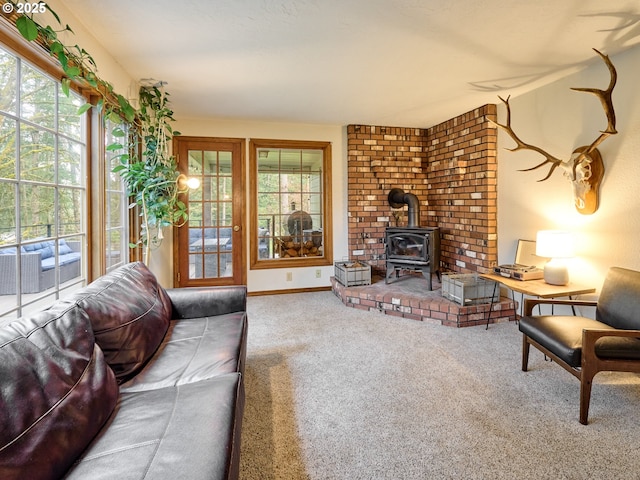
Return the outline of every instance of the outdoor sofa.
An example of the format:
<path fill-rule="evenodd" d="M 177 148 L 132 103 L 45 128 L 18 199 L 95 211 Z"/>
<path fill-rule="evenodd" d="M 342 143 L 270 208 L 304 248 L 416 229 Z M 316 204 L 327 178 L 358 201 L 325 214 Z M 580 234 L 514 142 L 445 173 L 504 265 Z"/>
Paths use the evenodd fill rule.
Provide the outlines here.
<path fill-rule="evenodd" d="M 57 257 L 55 244 L 53 240 L 31 243 L 20 247 L 21 277 L 21 292 L 28 294 L 41 292 L 55 286 L 55 271 L 56 259 L 59 266 L 61 284 L 79 276 L 81 272 L 81 263 L 80 242 L 61 239 L 58 242 Z M 15 295 L 17 291 L 17 283 L 16 279 L 18 263 L 17 247 L 0 248 L 0 295 Z"/>

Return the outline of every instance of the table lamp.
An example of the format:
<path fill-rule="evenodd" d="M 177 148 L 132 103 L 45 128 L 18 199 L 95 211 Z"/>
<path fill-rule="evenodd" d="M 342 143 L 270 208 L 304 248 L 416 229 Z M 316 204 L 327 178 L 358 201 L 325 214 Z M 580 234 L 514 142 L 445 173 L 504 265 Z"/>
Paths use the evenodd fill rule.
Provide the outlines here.
<path fill-rule="evenodd" d="M 569 282 L 569 275 L 565 259 L 570 258 L 574 256 L 574 241 L 573 234 L 567 231 L 551 230 L 545 230 L 537 232 L 536 245 L 536 256 L 551 258 L 544 266 L 544 279 L 546 283 L 554 285 L 567 285 Z"/>

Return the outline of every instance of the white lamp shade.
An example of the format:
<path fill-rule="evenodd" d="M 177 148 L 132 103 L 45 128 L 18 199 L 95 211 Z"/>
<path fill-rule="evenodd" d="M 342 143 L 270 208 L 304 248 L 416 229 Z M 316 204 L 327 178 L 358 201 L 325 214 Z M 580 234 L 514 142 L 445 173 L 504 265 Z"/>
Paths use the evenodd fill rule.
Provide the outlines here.
<path fill-rule="evenodd" d="M 574 248 L 574 237 L 572 233 L 567 231 L 553 230 L 544 230 L 537 233 L 536 246 L 536 255 L 549 258 L 570 258 L 575 255 Z"/>
<path fill-rule="evenodd" d="M 573 257 L 574 255 L 574 240 L 572 232 L 553 230 L 546 230 L 537 232 L 536 247 L 536 256 L 551 258 L 549 262 L 545 264 L 544 271 L 544 282 L 554 285 L 565 285 L 569 283 L 569 275 L 567 267 L 563 259 Z"/>

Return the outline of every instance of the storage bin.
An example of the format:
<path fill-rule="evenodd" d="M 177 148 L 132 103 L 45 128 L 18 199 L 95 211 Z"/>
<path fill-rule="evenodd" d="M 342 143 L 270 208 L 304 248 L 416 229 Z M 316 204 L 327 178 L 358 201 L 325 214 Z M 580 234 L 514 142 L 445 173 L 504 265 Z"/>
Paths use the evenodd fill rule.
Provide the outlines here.
<path fill-rule="evenodd" d="M 489 303 L 499 300 L 500 290 L 494 281 L 484 279 L 475 274 L 450 274 L 442 273 L 442 296 L 460 305 L 467 305 L 483 303 Z"/>
<path fill-rule="evenodd" d="M 370 285 L 371 283 L 371 266 L 365 262 L 359 261 L 355 262 L 353 261 L 343 260 L 345 261 L 335 262 L 335 279 L 345 286 Z"/>

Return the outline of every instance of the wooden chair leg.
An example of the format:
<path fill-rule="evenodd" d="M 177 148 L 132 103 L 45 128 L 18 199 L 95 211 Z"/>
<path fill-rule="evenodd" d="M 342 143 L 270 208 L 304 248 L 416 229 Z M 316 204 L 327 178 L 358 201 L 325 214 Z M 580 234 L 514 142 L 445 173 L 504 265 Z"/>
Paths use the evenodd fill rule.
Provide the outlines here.
<path fill-rule="evenodd" d="M 528 362 L 530 346 L 527 336 L 523 334 L 523 339 L 522 360 L 522 371 L 527 371 L 528 369 Z"/>
<path fill-rule="evenodd" d="M 588 424 L 588 415 L 590 403 L 590 399 L 592 386 L 592 382 L 593 378 L 597 372 L 592 372 L 583 368 L 580 378 L 580 409 L 579 420 L 581 424 L 586 425 Z"/>

